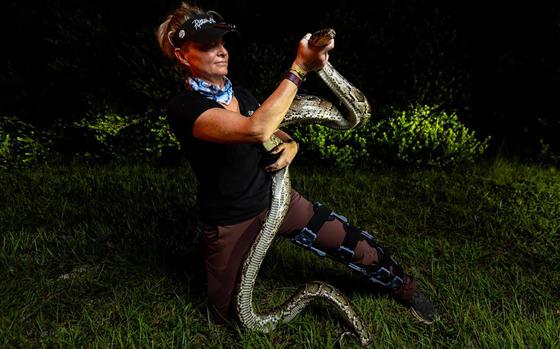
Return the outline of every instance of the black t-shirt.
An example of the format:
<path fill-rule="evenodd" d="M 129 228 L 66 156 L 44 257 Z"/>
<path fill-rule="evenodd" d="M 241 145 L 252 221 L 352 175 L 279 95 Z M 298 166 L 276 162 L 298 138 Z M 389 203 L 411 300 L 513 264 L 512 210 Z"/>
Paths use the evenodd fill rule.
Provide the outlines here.
<path fill-rule="evenodd" d="M 198 181 L 197 192 L 202 221 L 207 224 L 224 225 L 239 223 L 256 215 L 264 209 L 269 207 L 271 198 L 271 176 L 263 170 L 262 163 L 265 152 L 261 144 L 223 144 L 205 141 L 194 137 L 192 131 L 194 122 L 202 113 L 211 108 L 223 108 L 220 104 L 192 91 L 186 90 L 171 99 L 168 105 L 168 121 L 189 161 Z M 240 87 L 234 87 L 234 94 L 238 101 L 241 114 L 249 117 L 258 108 L 259 103 L 249 91 Z"/>

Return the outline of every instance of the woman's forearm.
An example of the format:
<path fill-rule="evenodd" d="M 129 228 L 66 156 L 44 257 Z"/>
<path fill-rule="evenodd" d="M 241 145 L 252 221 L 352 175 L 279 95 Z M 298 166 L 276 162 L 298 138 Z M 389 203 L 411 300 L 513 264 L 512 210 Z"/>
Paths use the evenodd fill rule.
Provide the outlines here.
<path fill-rule="evenodd" d="M 287 112 L 298 90 L 297 86 L 292 82 L 286 79 L 283 79 L 277 88 L 260 106 L 251 117 L 251 122 L 252 132 L 260 139 L 264 142 L 269 139 L 272 134 L 275 133 Z"/>

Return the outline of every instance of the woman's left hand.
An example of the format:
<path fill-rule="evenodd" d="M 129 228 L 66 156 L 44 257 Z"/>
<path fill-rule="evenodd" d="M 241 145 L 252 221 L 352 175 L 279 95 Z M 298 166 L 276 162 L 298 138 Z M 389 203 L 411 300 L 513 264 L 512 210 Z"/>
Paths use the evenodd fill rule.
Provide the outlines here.
<path fill-rule="evenodd" d="M 298 145 L 294 140 L 282 143 L 278 145 L 269 152 L 272 154 L 279 154 L 277 161 L 272 164 L 265 167 L 265 171 L 270 172 L 277 171 L 289 165 L 295 157 L 298 151 Z"/>

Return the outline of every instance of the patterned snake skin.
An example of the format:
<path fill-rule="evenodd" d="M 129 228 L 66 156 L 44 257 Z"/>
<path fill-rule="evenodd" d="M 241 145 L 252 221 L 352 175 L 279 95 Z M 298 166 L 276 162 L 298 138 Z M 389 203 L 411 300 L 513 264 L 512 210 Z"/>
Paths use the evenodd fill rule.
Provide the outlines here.
<path fill-rule="evenodd" d="M 290 321 L 302 311 L 309 302 L 317 298 L 325 299 L 334 305 L 348 323 L 353 333 L 351 333 L 364 347 L 370 344 L 372 338 L 364 323 L 351 303 L 340 291 L 331 285 L 320 281 L 313 281 L 305 284 L 282 305 L 267 314 L 256 314 L 253 304 L 253 288 L 263 260 L 288 210 L 291 189 L 288 166 L 272 174 L 272 204 L 261 230 L 244 260 L 235 297 L 235 305 L 238 317 L 244 327 L 266 333 L 274 329 L 278 323 Z M 322 81 L 333 91 L 348 111 L 344 117 L 334 104 L 315 96 L 298 95 L 292 104 L 281 126 L 298 123 L 315 123 L 342 130 L 357 127 L 364 124 L 371 115 L 371 108 L 364 95 L 331 66 L 328 62 L 323 69 L 317 72 Z M 309 41 L 310 44 L 318 47 L 325 46 L 336 33 L 331 28 L 315 32 Z M 274 136 L 263 145 L 269 151 L 282 142 L 278 137 Z"/>

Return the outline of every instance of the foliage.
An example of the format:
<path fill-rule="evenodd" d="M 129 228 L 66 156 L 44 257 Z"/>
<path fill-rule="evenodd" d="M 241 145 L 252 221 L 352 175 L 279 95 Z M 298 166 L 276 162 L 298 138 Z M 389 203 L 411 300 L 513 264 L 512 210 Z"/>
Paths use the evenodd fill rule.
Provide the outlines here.
<path fill-rule="evenodd" d="M 302 155 L 313 158 L 317 158 L 332 163 L 340 167 L 348 167 L 360 164 L 372 164 L 387 163 L 391 164 L 438 167 L 455 166 L 466 163 L 470 163 L 484 153 L 488 146 L 489 138 L 479 142 L 475 137 L 475 133 L 463 125 L 455 113 L 448 113 L 429 106 L 417 106 L 404 110 L 389 108 L 380 114 L 387 115 L 377 122 L 375 116 L 358 129 L 343 131 L 334 130 L 320 125 L 310 125 L 294 127 L 293 134 L 303 145 Z"/>
<path fill-rule="evenodd" d="M 88 135 L 95 140 L 94 145 L 90 150 L 76 154 L 80 157 L 88 159 L 157 159 L 163 157 L 167 151 L 179 150 L 180 146 L 167 121 L 166 116 L 161 113 L 153 112 L 140 115 L 121 116 L 109 110 L 104 113 L 96 113 L 74 123 L 73 125 L 84 134 Z"/>
<path fill-rule="evenodd" d="M 47 157 L 49 150 L 50 143 L 47 137 L 41 132 L 31 125 L 15 117 L 9 116 L 2 116 L 0 119 L 0 168 L 19 167 L 27 166 Z"/>
<path fill-rule="evenodd" d="M 370 120 L 360 128 L 346 131 L 333 130 L 319 125 L 294 126 L 290 131 L 301 144 L 301 157 L 309 159 L 319 159 L 340 167 L 386 163 L 388 164 L 438 167 L 453 166 L 471 162 L 483 154 L 488 145 L 489 139 L 478 141 L 474 133 L 461 124 L 456 113 L 449 114 L 434 107 L 418 106 L 405 110 L 387 108 L 382 119 L 378 121 Z M 58 154 L 86 160 L 131 159 L 158 159 L 178 155 L 180 146 L 169 126 L 164 113 L 158 110 L 150 110 L 145 113 L 126 116 L 120 115 L 108 106 L 103 110 L 89 113 L 83 118 L 70 124 L 59 121 L 50 129 L 39 132 L 32 126 L 16 118 L 4 118 L 0 143 L 0 152 L 3 167 L 13 164 L 30 164 L 46 158 L 49 151 L 54 156 Z"/>
<path fill-rule="evenodd" d="M 15 117 L 1 117 L 0 122 L 0 168 L 28 166 L 45 160 L 59 158 L 104 161 L 113 159 L 158 160 L 169 160 L 169 157 L 179 156 L 180 145 L 171 130 L 164 113 L 152 112 L 140 115 L 121 116 L 109 110 L 105 112 L 92 113 L 85 117 L 70 124 L 58 120 L 47 129 L 41 130 Z"/>
<path fill-rule="evenodd" d="M 540 162 L 546 165 L 556 166 L 560 166 L 560 153 L 557 152 L 552 149 L 551 145 L 547 143 L 542 139 L 539 140 L 540 147 L 540 151 L 539 158 Z"/>

